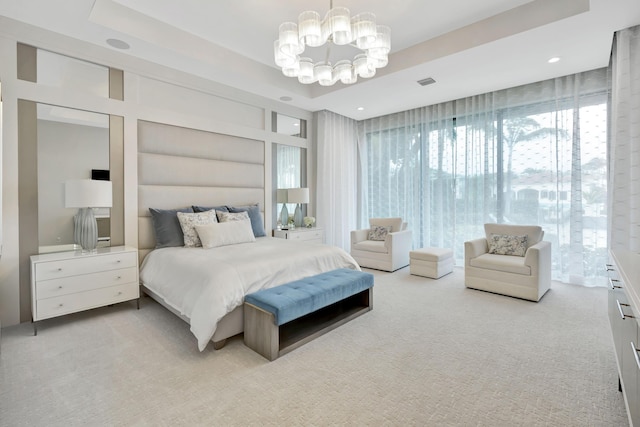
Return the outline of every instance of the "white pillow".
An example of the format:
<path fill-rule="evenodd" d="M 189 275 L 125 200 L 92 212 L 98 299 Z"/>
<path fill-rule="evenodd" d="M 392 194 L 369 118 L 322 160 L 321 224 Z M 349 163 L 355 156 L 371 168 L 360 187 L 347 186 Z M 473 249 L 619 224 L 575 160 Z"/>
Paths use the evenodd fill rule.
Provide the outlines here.
<path fill-rule="evenodd" d="M 196 225 L 195 227 L 204 248 L 208 249 L 221 246 L 243 243 L 254 242 L 255 240 L 250 220 L 245 220 L 224 222 L 205 225 Z"/>
<path fill-rule="evenodd" d="M 184 235 L 184 247 L 198 247 L 202 245 L 195 229 L 195 225 L 203 225 L 217 223 L 217 219 L 215 210 L 210 210 L 210 211 L 195 213 L 188 213 L 178 212 L 177 214 L 180 225 Z"/>

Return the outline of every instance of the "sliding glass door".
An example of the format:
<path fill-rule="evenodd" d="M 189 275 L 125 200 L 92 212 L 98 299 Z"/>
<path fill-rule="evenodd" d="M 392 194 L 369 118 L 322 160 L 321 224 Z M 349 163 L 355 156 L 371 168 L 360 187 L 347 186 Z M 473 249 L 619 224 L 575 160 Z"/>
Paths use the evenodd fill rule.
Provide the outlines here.
<path fill-rule="evenodd" d="M 484 223 L 540 224 L 545 231 L 545 239 L 553 243 L 553 278 L 572 283 L 597 284 L 603 280 L 602 265 L 606 264 L 606 203 L 607 92 L 605 69 L 446 103 L 365 121 L 360 129 L 365 169 L 366 211 L 369 217 L 400 216 L 408 221 L 413 232 L 414 247 L 436 246 L 453 248 L 458 264 L 462 265 L 464 241 L 482 236 Z"/>

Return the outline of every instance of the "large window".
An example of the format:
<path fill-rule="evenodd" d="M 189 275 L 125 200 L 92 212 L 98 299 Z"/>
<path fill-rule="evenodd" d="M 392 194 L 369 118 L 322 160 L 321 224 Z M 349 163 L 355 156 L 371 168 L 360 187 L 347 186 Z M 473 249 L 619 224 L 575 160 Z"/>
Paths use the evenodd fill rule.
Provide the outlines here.
<path fill-rule="evenodd" d="M 436 246 L 453 248 L 457 263 L 463 265 L 464 241 L 482 236 L 484 222 L 542 225 L 546 240 L 552 242 L 553 279 L 574 283 L 597 284 L 603 280 L 603 266 L 606 262 L 606 187 L 607 105 L 606 74 L 603 69 L 591 72 L 456 101 L 366 121 L 360 134 L 364 140 L 367 202 L 366 211 L 369 217 L 384 216 L 403 216 L 413 231 L 414 247 Z"/>

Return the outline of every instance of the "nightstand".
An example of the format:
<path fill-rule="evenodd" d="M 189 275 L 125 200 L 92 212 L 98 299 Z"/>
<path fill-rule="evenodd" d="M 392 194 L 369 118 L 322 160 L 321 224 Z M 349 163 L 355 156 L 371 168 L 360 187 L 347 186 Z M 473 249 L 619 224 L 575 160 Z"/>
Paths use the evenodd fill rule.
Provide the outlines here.
<path fill-rule="evenodd" d="M 324 243 L 324 238 L 323 229 L 315 227 L 309 228 L 302 227 L 291 230 L 273 230 L 273 237 L 281 238 L 291 240 L 306 241 L 316 243 Z"/>
<path fill-rule="evenodd" d="M 34 335 L 37 335 L 37 321 L 122 302 L 139 298 L 138 261 L 138 252 L 136 248 L 122 246 L 98 248 L 94 253 L 83 253 L 79 251 L 72 251 L 34 255 L 30 257 L 31 271 L 32 318 L 34 327 Z"/>

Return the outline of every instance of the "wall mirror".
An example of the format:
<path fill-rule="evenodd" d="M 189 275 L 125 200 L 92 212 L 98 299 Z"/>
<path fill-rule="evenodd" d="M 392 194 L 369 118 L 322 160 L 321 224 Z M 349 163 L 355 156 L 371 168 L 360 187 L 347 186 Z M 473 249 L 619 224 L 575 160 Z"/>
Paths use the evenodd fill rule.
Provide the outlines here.
<path fill-rule="evenodd" d="M 73 179 L 104 179 L 110 165 L 109 115 L 46 104 L 37 103 L 37 161 L 38 227 L 39 253 L 73 249 L 73 234 L 74 226 L 73 217 L 78 209 L 65 208 L 64 191 L 65 181 Z M 110 246 L 110 208 L 95 208 L 95 214 L 98 225 L 99 246 Z"/>
<path fill-rule="evenodd" d="M 273 132 L 302 138 L 306 138 L 307 134 L 306 124 L 306 120 L 288 116 L 274 112 L 273 111 L 272 116 L 273 125 L 272 123 Z"/>
<path fill-rule="evenodd" d="M 282 189 L 306 187 L 306 149 L 299 147 L 280 144 L 274 144 L 274 163 L 276 166 L 274 169 L 274 180 L 273 184 L 275 189 Z M 279 198 L 276 190 L 275 199 L 273 205 L 276 210 L 273 216 L 274 220 L 274 224 L 277 224 L 281 214 L 284 201 L 280 196 Z M 292 215 L 295 209 L 295 205 L 291 203 L 287 203 L 287 212 Z M 306 206 L 303 206 L 303 212 L 306 212 Z"/>

